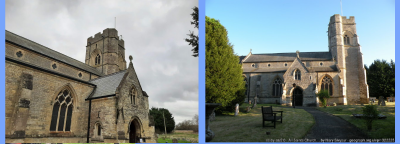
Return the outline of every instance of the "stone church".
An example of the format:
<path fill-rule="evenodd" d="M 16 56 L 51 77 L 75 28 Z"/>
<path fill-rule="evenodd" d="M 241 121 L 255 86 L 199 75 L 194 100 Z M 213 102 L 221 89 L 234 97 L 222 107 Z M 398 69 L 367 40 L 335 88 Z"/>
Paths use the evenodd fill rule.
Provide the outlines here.
<path fill-rule="evenodd" d="M 247 88 L 245 102 L 255 100 L 259 103 L 276 103 L 284 105 L 307 106 L 319 106 L 319 101 L 316 94 L 320 90 L 327 90 L 331 96 L 327 101 L 329 105 L 334 103 L 341 105 L 368 103 L 369 94 L 368 93 L 368 87 L 366 79 L 366 73 L 363 62 L 363 56 L 358 39 L 355 20 L 353 16 L 348 19 L 344 16 L 337 14 L 330 18 L 328 30 L 328 41 L 329 51 L 325 52 L 304 52 L 260 54 L 254 54 L 250 52 L 247 56 L 241 56 L 240 61 L 242 65 L 243 73 Z"/>
<path fill-rule="evenodd" d="M 6 143 L 76 143 L 97 142 L 118 143 L 147 142 L 156 143 L 154 121 L 149 114 L 149 105 L 148 96 L 141 86 L 130 57 L 129 67 L 126 67 L 124 41 L 118 37 L 118 31 L 113 28 L 108 28 L 87 39 L 85 63 L 72 58 L 6 30 L 6 78 L 6 132 Z"/>

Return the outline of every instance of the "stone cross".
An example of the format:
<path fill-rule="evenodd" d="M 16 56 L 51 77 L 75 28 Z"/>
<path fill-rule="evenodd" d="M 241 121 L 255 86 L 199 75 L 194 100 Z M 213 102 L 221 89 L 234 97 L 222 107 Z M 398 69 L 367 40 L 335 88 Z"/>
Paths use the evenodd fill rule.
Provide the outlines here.
<path fill-rule="evenodd" d="M 237 103 L 235 107 L 235 115 L 236 117 L 239 113 L 239 104 Z"/>

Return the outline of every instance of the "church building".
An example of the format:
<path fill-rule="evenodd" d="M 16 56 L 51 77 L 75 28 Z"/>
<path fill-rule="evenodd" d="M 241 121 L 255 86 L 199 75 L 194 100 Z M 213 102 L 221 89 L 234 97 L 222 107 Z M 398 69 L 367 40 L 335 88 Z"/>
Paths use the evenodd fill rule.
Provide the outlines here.
<path fill-rule="evenodd" d="M 84 63 L 6 30 L 6 65 L 6 86 L 5 102 L 6 106 L 6 143 L 98 143 L 121 143 L 156 142 L 154 120 L 149 114 L 149 106 L 148 95 L 142 88 L 132 62 L 132 56 L 129 57 L 130 61 L 126 67 L 124 40 L 118 36 L 118 31 L 113 28 L 108 28 L 92 37 L 88 37 L 86 45 L 86 57 Z"/>
<path fill-rule="evenodd" d="M 369 98 L 366 76 L 361 49 L 358 39 L 355 20 L 351 15 L 349 19 L 336 13 L 330 19 L 328 30 L 328 42 L 329 50 L 325 52 L 304 52 L 260 54 L 254 54 L 250 52 L 247 56 L 241 56 L 240 61 L 242 65 L 243 73 L 247 88 L 245 102 L 257 100 L 257 103 L 276 103 L 284 105 L 307 106 L 319 106 L 319 101 L 316 94 L 321 90 L 328 90 L 330 97 L 327 101 L 329 105 L 335 103 L 339 105 L 347 105 L 367 103 Z"/>

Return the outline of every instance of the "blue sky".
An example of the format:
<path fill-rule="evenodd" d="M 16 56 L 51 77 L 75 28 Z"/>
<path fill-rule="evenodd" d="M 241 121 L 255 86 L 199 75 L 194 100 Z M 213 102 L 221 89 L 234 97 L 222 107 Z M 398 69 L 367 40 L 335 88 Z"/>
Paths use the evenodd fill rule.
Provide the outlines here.
<path fill-rule="evenodd" d="M 340 0 L 248 0 L 244 1 L 234 0 L 206 0 L 206 16 L 220 20 L 220 22 L 228 31 L 228 36 L 230 41 L 234 46 L 235 53 L 239 55 L 247 55 L 252 48 L 252 53 L 271 53 L 294 52 L 298 50 L 301 52 L 309 52 L 328 51 L 328 40 L 327 33 L 329 20 L 332 15 L 337 14 L 341 14 Z M 343 16 L 355 16 L 357 32 L 364 57 L 364 64 L 370 65 L 375 59 L 395 60 L 395 0 L 342 0 Z"/>

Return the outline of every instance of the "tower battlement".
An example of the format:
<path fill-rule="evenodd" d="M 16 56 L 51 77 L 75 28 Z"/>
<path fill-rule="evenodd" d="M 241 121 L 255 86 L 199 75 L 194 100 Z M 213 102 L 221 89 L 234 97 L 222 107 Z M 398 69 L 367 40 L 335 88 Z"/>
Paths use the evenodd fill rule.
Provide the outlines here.
<path fill-rule="evenodd" d="M 88 43 L 94 43 L 104 38 L 114 38 L 118 39 L 119 43 L 118 41 L 119 46 L 120 44 L 123 48 L 124 46 L 124 41 L 121 39 L 119 39 L 118 32 L 115 28 L 108 28 L 103 30 L 103 33 L 99 32 L 94 35 L 94 37 L 92 36 L 87 39 L 87 42 L 89 46 L 90 44 Z"/>
<path fill-rule="evenodd" d="M 331 16 L 330 21 L 330 23 L 340 23 L 340 22 L 344 24 L 353 24 L 355 23 L 355 19 L 354 16 L 350 16 L 348 20 L 346 16 L 342 16 L 338 14 L 334 14 L 336 15 Z"/>

